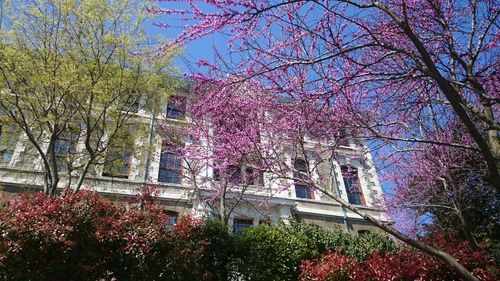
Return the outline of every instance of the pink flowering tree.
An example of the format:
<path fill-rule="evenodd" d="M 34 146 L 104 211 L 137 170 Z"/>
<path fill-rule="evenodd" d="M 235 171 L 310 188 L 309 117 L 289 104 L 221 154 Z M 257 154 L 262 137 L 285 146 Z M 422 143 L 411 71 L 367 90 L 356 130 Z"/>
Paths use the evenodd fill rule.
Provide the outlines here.
<path fill-rule="evenodd" d="M 216 202 L 221 218 L 225 220 L 246 195 L 264 192 L 268 195 L 286 191 L 293 183 L 300 182 L 312 190 L 317 190 L 387 232 L 407 243 L 427 253 L 445 261 L 465 278 L 476 279 L 450 255 L 402 233 L 391 227 L 384 222 L 366 213 L 360 208 L 347 202 L 338 196 L 332 188 L 324 172 L 327 167 L 337 160 L 338 155 L 337 148 L 344 143 L 342 133 L 350 129 L 345 114 L 336 114 L 344 109 L 342 103 L 323 106 L 319 103 L 275 95 L 266 91 L 257 83 L 236 83 L 231 79 L 201 81 L 194 89 L 191 111 L 191 122 L 176 133 L 172 132 L 168 126 L 163 128 L 168 135 L 184 134 L 186 140 L 189 135 L 190 142 L 181 150 L 181 158 L 185 159 L 188 170 L 187 176 L 190 184 L 202 195 L 212 203 Z M 257 177 L 261 177 L 265 174 L 265 185 L 251 181 Z M 251 173 L 245 168 L 240 174 L 234 167 L 251 167 Z M 296 165 L 298 159 L 303 160 L 304 167 Z M 249 180 L 237 180 L 238 176 Z"/>
<path fill-rule="evenodd" d="M 399 176 L 392 176 L 396 184 L 393 195 L 387 202 L 387 207 L 401 215 L 411 215 L 409 222 L 417 227 L 421 224 L 428 224 L 427 217 L 432 221 L 432 226 L 454 232 L 467 240 L 473 249 L 479 249 L 478 241 L 489 240 L 494 243 L 497 239 L 495 233 L 500 227 L 495 221 L 500 203 L 495 197 L 495 190 L 486 180 L 484 164 L 475 152 L 459 150 L 458 149 L 431 144 L 426 144 L 405 154 L 392 169 L 400 172 Z M 464 135 L 458 128 L 453 136 L 449 136 L 450 140 L 459 138 Z M 430 229 L 420 228 L 426 232 Z"/>
<path fill-rule="evenodd" d="M 260 160 L 266 171 L 289 177 L 294 168 L 284 166 L 285 161 L 269 161 L 280 157 L 271 153 L 292 147 L 292 153 L 301 153 L 303 158 L 321 155 L 320 146 L 304 147 L 304 136 L 323 138 L 342 135 L 349 132 L 384 145 L 384 151 L 390 161 L 405 156 L 409 152 L 427 149 L 428 144 L 436 148 L 478 153 L 489 182 L 498 192 L 500 188 L 499 160 L 500 146 L 498 113 L 500 98 L 498 94 L 499 37 L 498 24 L 499 7 L 495 1 L 364 1 L 360 0 L 334 1 L 210 1 L 206 3 L 185 0 L 185 9 L 172 10 L 161 4 L 148 6 L 150 12 L 175 17 L 186 23 L 185 27 L 172 42 L 182 44 L 215 32 L 229 33 L 228 54 L 223 62 L 211 64 L 204 60 L 198 63 L 208 67 L 208 75 L 195 75 L 199 79 L 221 82 L 228 72 L 242 82 L 258 77 L 262 92 L 274 97 L 268 100 L 266 114 L 262 114 L 265 128 L 260 127 L 261 145 L 269 146 L 256 151 L 262 153 Z M 338 202 L 402 240 L 445 261 L 466 279 L 477 280 L 451 256 L 403 235 L 337 198 Z M 212 115 L 222 114 L 228 120 L 241 118 L 228 108 L 212 107 Z M 314 166 L 297 174 L 300 180 L 312 181 Z M 450 138 L 457 122 L 465 133 L 461 139 Z M 258 101 L 251 94 L 241 99 L 251 103 Z M 307 184 L 329 193 L 316 181 Z M 331 160 L 336 156 L 332 149 L 329 157 L 314 157 Z M 289 103 L 275 103 L 278 98 L 290 99 Z M 222 97 L 209 102 L 223 101 L 230 97 Z M 235 150 L 228 145 L 223 151 Z M 164 28 L 169 28 L 167 24 L 158 24 Z M 240 141 L 237 147 L 246 147 Z M 425 177 L 435 177 L 428 172 Z"/>
<path fill-rule="evenodd" d="M 184 167 L 182 175 L 182 179 L 213 213 L 226 223 L 238 204 L 244 204 L 247 199 L 243 196 L 248 189 L 259 192 L 261 196 L 259 204 L 264 204 L 271 194 L 263 190 L 263 172 L 266 168 L 259 162 L 260 156 L 256 153 L 261 149 L 258 145 L 260 140 L 259 120 L 264 118 L 263 114 L 272 97 L 257 91 L 248 91 L 248 88 L 256 88 L 248 83 L 244 85 L 216 83 L 212 81 L 208 83 L 201 83 L 194 86 L 194 91 L 201 94 L 188 96 L 188 122 L 181 125 L 167 121 L 159 123 L 156 129 L 168 142 L 179 144 L 184 143 L 176 152 L 178 159 L 182 161 Z M 249 99 L 248 93 L 252 94 L 253 100 Z M 168 150 L 161 153 L 169 153 Z"/>

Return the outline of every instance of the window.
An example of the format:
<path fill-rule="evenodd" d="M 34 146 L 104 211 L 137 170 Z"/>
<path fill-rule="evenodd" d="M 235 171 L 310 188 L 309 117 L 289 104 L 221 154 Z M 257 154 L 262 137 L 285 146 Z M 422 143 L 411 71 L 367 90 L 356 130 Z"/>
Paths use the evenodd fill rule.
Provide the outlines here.
<path fill-rule="evenodd" d="M 179 184 L 181 183 L 182 169 L 181 160 L 179 156 L 179 146 L 170 144 L 166 142 L 163 142 L 160 158 L 160 163 L 158 180 L 159 182 Z"/>
<path fill-rule="evenodd" d="M 166 226 L 171 226 L 175 224 L 177 220 L 179 214 L 177 213 L 179 212 L 170 211 L 166 211 L 164 212 L 168 217 L 166 222 Z"/>
<path fill-rule="evenodd" d="M 220 181 L 221 179 L 221 174 L 219 168 L 215 168 L 214 166 L 213 171 L 213 177 L 215 181 Z"/>
<path fill-rule="evenodd" d="M 213 177 L 215 181 L 222 181 L 220 180 L 225 179 L 229 182 L 235 184 L 239 184 L 243 181 L 242 180 L 241 166 L 237 165 L 231 165 L 227 167 L 226 171 L 221 173 L 220 169 L 216 167 L 213 168 Z"/>
<path fill-rule="evenodd" d="M 265 218 L 261 218 L 259 221 L 259 225 L 271 225 L 271 219 L 267 217 Z"/>
<path fill-rule="evenodd" d="M 68 159 L 72 153 L 76 152 L 76 144 L 78 139 L 78 135 L 76 132 L 72 132 L 68 133 L 64 132 L 59 135 L 59 136 L 54 143 L 54 152 L 56 156 L 56 163 L 58 171 L 67 171 L 68 166 L 69 164 Z"/>
<path fill-rule="evenodd" d="M 241 170 L 241 166 L 234 165 L 230 165 L 227 170 L 228 177 L 228 181 L 231 183 L 236 184 L 240 184 L 242 181 Z"/>
<path fill-rule="evenodd" d="M 136 113 L 139 111 L 140 105 L 141 96 L 136 94 L 129 94 L 123 108 L 123 110 L 127 112 Z"/>
<path fill-rule="evenodd" d="M 243 230 L 252 226 L 253 226 L 253 220 L 251 219 L 234 219 L 233 222 L 233 232 L 234 234 L 238 234 L 242 232 Z"/>
<path fill-rule="evenodd" d="M 185 116 L 186 102 L 184 97 L 173 96 L 175 97 L 171 97 L 169 101 L 167 106 L 166 117 L 168 118 L 182 120 Z"/>
<path fill-rule="evenodd" d="M 220 181 L 224 175 L 226 180 L 233 184 L 258 185 L 263 185 L 263 173 L 250 166 L 230 165 L 222 175 L 219 168 L 213 168 L 213 177 L 215 181 Z"/>
<path fill-rule="evenodd" d="M 365 204 L 363 195 L 359 181 L 358 175 L 358 171 L 356 168 L 349 166 L 342 166 L 341 169 L 342 175 L 346 190 L 348 198 L 349 203 L 357 205 L 363 205 Z"/>
<path fill-rule="evenodd" d="M 0 162 L 6 163 L 10 162 L 11 159 L 18 139 L 18 136 L 16 132 L 14 127 L 2 125 L 0 123 Z"/>
<path fill-rule="evenodd" d="M 338 133 L 336 136 L 336 145 L 343 146 L 350 146 L 349 141 L 348 135 L 346 128 L 342 128 Z"/>
<path fill-rule="evenodd" d="M 245 170 L 245 184 L 250 185 L 257 185 L 262 186 L 263 184 L 263 173 L 259 171 L 258 171 L 252 167 L 246 167 Z"/>
<path fill-rule="evenodd" d="M 132 152 L 129 148 L 120 146 L 112 146 L 108 148 L 108 149 L 104 166 L 103 173 L 102 175 L 105 176 L 120 178 L 128 178 L 130 163 Z"/>
<path fill-rule="evenodd" d="M 296 183 L 295 185 L 295 189 L 296 197 L 299 198 L 309 199 L 313 199 L 311 190 L 310 189 L 307 185 L 299 184 Z"/>
<path fill-rule="evenodd" d="M 301 159 L 297 159 L 294 164 L 294 167 L 296 171 L 294 171 L 295 191 L 297 199 L 298 198 L 313 199 L 313 194 L 311 188 L 305 183 L 300 180 L 303 179 L 307 179 L 307 166 L 306 161 Z"/>

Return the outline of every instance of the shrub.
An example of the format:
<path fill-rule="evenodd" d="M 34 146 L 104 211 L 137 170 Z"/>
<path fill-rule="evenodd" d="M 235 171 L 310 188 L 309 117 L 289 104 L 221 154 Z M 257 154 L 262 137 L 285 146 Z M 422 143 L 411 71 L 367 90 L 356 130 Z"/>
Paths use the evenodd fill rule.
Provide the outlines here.
<path fill-rule="evenodd" d="M 159 210 L 152 208 L 145 212 L 136 211 L 124 212 L 118 207 L 105 200 L 93 192 L 84 191 L 77 194 L 70 194 L 62 198 L 50 198 L 40 193 L 21 195 L 0 210 L 0 277 L 4 280 L 95 280 L 120 270 L 132 275 L 149 276 L 144 257 L 156 250 L 154 244 L 159 241 L 164 231 L 162 223 L 166 218 Z"/>
<path fill-rule="evenodd" d="M 273 226 L 261 225 L 249 228 L 235 238 L 236 248 L 236 268 L 238 273 L 242 275 L 244 280 L 253 281 L 264 281 L 297 280 L 301 260 L 313 257 L 317 252 L 315 247 L 307 237 L 303 233 L 292 232 L 281 226 Z"/>
<path fill-rule="evenodd" d="M 321 255 L 313 260 L 306 260 L 301 263 L 299 280 L 329 281 L 340 281 L 349 280 L 348 275 L 350 268 L 357 265 L 357 261 L 348 255 L 334 252 L 329 252 Z"/>
<path fill-rule="evenodd" d="M 329 252 L 321 255 L 311 260 L 304 260 L 301 265 L 300 281 L 331 281 L 350 280 L 357 281 L 372 280 L 376 281 L 393 280 L 461 280 L 455 273 L 443 263 L 435 258 L 425 255 L 420 252 L 410 250 L 405 248 L 393 253 L 389 252 L 373 252 L 362 261 L 354 259 L 347 254 L 335 252 Z M 432 240 L 435 246 L 444 250 L 444 248 L 453 249 L 454 256 L 478 277 L 482 280 L 487 281 L 497 280 L 494 276 L 495 272 L 488 271 L 489 267 L 493 268 L 494 263 L 493 259 L 489 256 L 470 250 L 466 241 L 458 240 L 452 237 L 441 234 L 437 234 L 425 239 Z"/>
<path fill-rule="evenodd" d="M 205 269 L 210 271 L 211 280 L 229 280 L 230 271 L 234 257 L 234 248 L 232 239 L 227 229 L 227 225 L 218 219 L 208 219 L 205 223 L 203 229 L 203 235 L 207 240 L 205 251 L 201 258 L 201 263 Z"/>
<path fill-rule="evenodd" d="M 315 225 L 300 223 L 293 221 L 291 230 L 306 235 L 315 245 L 320 253 L 324 253 L 330 250 L 349 255 L 359 260 L 363 260 L 366 256 L 370 255 L 373 251 L 382 252 L 395 252 L 397 248 L 394 242 L 383 235 L 375 232 L 369 232 L 362 235 L 358 235 L 344 232 L 339 229 L 332 230 L 328 230 Z"/>
<path fill-rule="evenodd" d="M 181 281 L 188 280 L 192 281 L 201 280 L 228 280 L 228 274 L 230 262 L 232 259 L 232 253 L 231 238 L 224 224 L 217 220 L 210 220 L 194 219 L 188 215 L 180 219 L 169 234 L 172 235 L 170 242 L 172 246 L 169 252 L 163 254 L 162 259 L 165 260 L 165 269 L 162 275 L 162 280 L 177 280 Z"/>
<path fill-rule="evenodd" d="M 40 193 L 20 196 L 0 209 L 0 280 L 191 280 L 227 280 L 227 249 L 231 249 L 227 232 L 221 224 L 185 217 L 181 218 L 174 228 L 165 228 L 166 216 L 161 209 L 150 203 L 144 211 L 133 209 L 128 210 L 112 204 L 94 192 L 82 191 L 76 194 L 69 194 L 63 197 L 50 198 Z"/>

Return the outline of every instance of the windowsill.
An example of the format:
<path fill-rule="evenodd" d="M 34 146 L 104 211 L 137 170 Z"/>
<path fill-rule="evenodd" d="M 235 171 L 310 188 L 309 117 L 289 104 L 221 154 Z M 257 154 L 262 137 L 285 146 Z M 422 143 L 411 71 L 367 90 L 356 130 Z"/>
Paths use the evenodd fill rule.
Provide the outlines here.
<path fill-rule="evenodd" d="M 244 187 L 259 188 L 263 188 L 266 186 L 263 184 L 252 184 L 234 183 L 228 182 L 229 185 L 230 183 L 232 187 Z M 218 180 L 213 180 L 214 183 L 220 183 L 220 181 Z"/>
<path fill-rule="evenodd" d="M 338 148 L 342 149 L 355 150 L 353 151 L 358 150 L 362 147 L 355 146 L 353 146 L 347 145 L 349 146 L 343 145 L 339 145 Z"/>
<path fill-rule="evenodd" d="M 315 199 L 297 198 L 290 198 L 296 201 L 297 201 L 309 203 L 313 203 L 325 205 L 332 205 L 332 204 L 336 205 L 341 206 L 340 204 L 334 201 L 327 201 L 319 199 Z M 364 205 L 358 205 L 350 204 L 357 208 L 371 210 L 379 210 L 378 208 L 370 206 Z"/>
<path fill-rule="evenodd" d="M 301 200 L 314 201 L 318 201 L 318 199 L 312 198 L 295 197 L 294 198 L 294 199 Z"/>
<path fill-rule="evenodd" d="M 181 183 L 172 183 L 162 182 L 154 181 L 156 182 L 151 182 L 151 184 L 158 185 L 162 187 L 169 187 L 182 188 L 186 188 L 186 186 Z"/>
<path fill-rule="evenodd" d="M 126 175 L 101 175 L 101 177 L 106 178 L 114 179 L 129 180 L 129 176 L 128 175 L 124 176 Z"/>
<path fill-rule="evenodd" d="M 182 124 L 186 124 L 190 123 L 186 120 L 186 118 L 179 119 L 175 118 L 168 117 L 164 117 L 163 119 L 170 122 Z"/>

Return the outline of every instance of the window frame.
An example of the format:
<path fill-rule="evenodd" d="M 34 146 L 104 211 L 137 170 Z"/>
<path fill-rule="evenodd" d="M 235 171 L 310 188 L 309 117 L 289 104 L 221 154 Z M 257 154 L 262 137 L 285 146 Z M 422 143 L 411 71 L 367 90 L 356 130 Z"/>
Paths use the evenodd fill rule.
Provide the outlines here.
<path fill-rule="evenodd" d="M 179 212 L 168 210 L 164 210 L 163 213 L 169 217 L 165 223 L 166 226 L 169 227 L 174 226 L 177 221 L 179 217 Z"/>
<path fill-rule="evenodd" d="M 185 120 L 186 116 L 186 97 L 182 96 L 170 96 L 167 102 L 165 113 L 165 117 L 168 119 L 181 120 Z M 176 112 L 175 114 L 171 114 L 172 112 Z"/>
<path fill-rule="evenodd" d="M 307 165 L 306 160 L 298 158 L 296 159 L 295 159 L 293 163 L 294 167 L 293 176 L 294 180 L 295 196 L 296 198 L 307 199 L 315 199 L 315 195 L 311 187 L 305 183 L 299 180 L 302 179 L 306 179 L 307 175 L 302 174 L 299 172 L 303 172 L 307 173 Z M 303 189 L 307 191 L 303 194 L 308 194 L 309 196 L 306 195 L 305 197 L 299 196 L 300 192 L 296 191 Z M 297 165 L 297 163 L 301 163 L 302 161 L 304 164 L 304 167 Z"/>
<path fill-rule="evenodd" d="M 135 114 L 140 112 L 141 108 L 142 95 L 138 94 L 129 93 L 124 103 L 123 110 L 121 110 L 128 113 L 132 113 Z"/>
<path fill-rule="evenodd" d="M 264 184 L 264 177 L 262 172 L 255 168 L 251 166 L 244 166 L 242 167 L 243 173 L 243 181 L 245 185 L 259 186 L 263 186 Z"/>
<path fill-rule="evenodd" d="M 341 173 L 343 180 L 347 198 L 349 203 L 355 205 L 362 206 L 366 206 L 365 196 L 363 190 L 359 176 L 359 170 L 351 165 L 341 165 Z M 356 186 L 358 190 L 353 191 L 352 187 Z M 347 172 L 354 176 L 346 175 Z M 355 200 L 351 200 L 351 198 L 356 198 Z M 355 195 L 357 197 L 351 197 Z M 355 181 L 353 184 L 353 179 Z"/>
<path fill-rule="evenodd" d="M 113 147 L 109 147 L 105 150 L 107 151 L 105 158 L 105 161 L 101 175 L 105 177 L 116 178 L 128 179 L 130 175 L 131 166 L 131 162 L 134 154 L 133 147 L 130 150 L 127 146 L 121 147 L 115 147 L 111 146 Z M 120 159 L 127 165 L 123 166 L 126 167 L 127 172 L 125 173 L 116 173 L 112 170 L 115 168 L 113 164 L 112 163 L 118 160 L 118 159 L 107 160 L 109 159 L 108 149 L 117 149 L 119 148 L 120 150 Z M 110 170 L 111 171 L 106 171 L 109 164 L 110 166 L 111 165 Z M 127 155 L 127 159 L 128 160 L 124 161 L 125 157 L 126 154 Z M 120 167 L 120 172 L 122 167 Z"/>
<path fill-rule="evenodd" d="M 253 226 L 253 219 L 251 218 L 233 218 L 232 233 L 235 235 L 241 234 L 244 230 Z"/>
<path fill-rule="evenodd" d="M 224 179 L 229 183 L 237 185 L 256 186 L 264 186 L 264 177 L 263 172 L 260 171 L 253 166 L 249 165 L 229 165 L 225 173 L 221 173 L 219 168 L 212 167 L 213 173 L 212 177 L 214 181 L 219 182 Z M 254 170 L 257 171 L 257 175 L 250 176 L 251 174 L 255 174 Z"/>
<path fill-rule="evenodd" d="M 17 144 L 19 141 L 19 135 L 16 131 L 14 126 L 7 125 L 3 124 L 0 124 L 0 146 L 2 145 L 1 140 L 2 142 L 5 137 L 4 150 L 0 152 L 0 163 L 2 163 L 6 164 L 10 163 L 15 152 Z M 6 155 L 9 155 L 8 159 L 4 159 Z"/>
<path fill-rule="evenodd" d="M 74 131 L 66 131 L 59 134 L 54 143 L 54 154 L 55 152 L 57 170 L 60 172 L 68 172 L 67 166 L 61 164 L 67 164 L 65 157 L 70 157 L 73 152 L 74 155 L 77 151 L 77 146 L 80 135 Z M 64 150 L 58 149 L 58 143 L 64 143 L 65 147 L 64 146 Z M 60 144 L 59 147 L 63 147 Z"/>
<path fill-rule="evenodd" d="M 163 141 L 161 147 L 159 163 L 158 170 L 158 182 L 169 184 L 182 184 L 183 169 L 182 160 L 178 155 L 180 153 L 170 152 L 174 149 L 163 149 L 166 147 L 171 147 L 175 149 L 179 149 L 183 146 L 180 144 L 167 141 Z M 179 166 L 177 168 L 169 167 L 168 162 L 173 160 L 170 158 L 166 159 L 166 165 L 162 166 L 162 161 L 163 157 L 178 157 Z M 169 172 L 173 172 L 178 174 L 178 182 L 166 181 L 162 181 L 161 175 L 163 170 L 166 174 L 165 179 L 172 178 L 167 176 Z"/>

